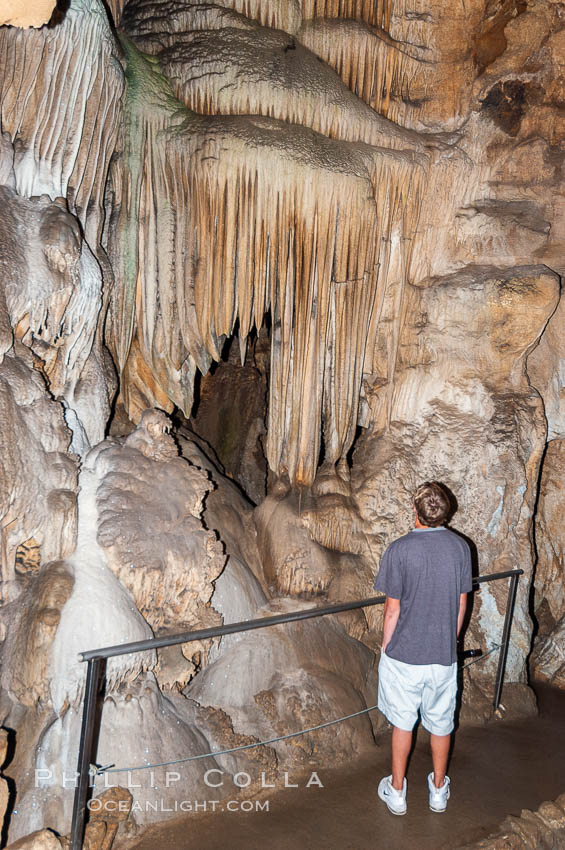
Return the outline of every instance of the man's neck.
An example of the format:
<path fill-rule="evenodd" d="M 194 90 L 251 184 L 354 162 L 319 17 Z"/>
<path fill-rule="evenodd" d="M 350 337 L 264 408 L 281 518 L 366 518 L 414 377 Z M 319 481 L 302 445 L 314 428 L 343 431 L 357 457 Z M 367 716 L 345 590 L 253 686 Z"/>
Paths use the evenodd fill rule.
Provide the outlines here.
<path fill-rule="evenodd" d="M 415 523 L 415 528 L 419 528 L 422 529 L 426 528 L 430 528 L 431 527 L 424 524 L 420 521 L 420 520 L 418 516 L 416 516 Z"/>

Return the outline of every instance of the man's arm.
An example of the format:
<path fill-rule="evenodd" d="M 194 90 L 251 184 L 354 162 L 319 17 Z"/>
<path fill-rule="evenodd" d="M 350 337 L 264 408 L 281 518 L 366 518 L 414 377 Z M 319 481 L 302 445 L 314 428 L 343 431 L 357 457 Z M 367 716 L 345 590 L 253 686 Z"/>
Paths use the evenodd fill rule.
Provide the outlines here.
<path fill-rule="evenodd" d="M 457 637 L 459 637 L 463 622 L 466 610 L 467 602 L 467 593 L 461 593 L 460 596 L 459 609 L 457 623 Z"/>
<path fill-rule="evenodd" d="M 391 639 L 396 627 L 399 618 L 400 610 L 400 599 L 393 598 L 387 596 L 384 606 L 383 638 L 382 645 L 382 651 L 385 651 Z"/>

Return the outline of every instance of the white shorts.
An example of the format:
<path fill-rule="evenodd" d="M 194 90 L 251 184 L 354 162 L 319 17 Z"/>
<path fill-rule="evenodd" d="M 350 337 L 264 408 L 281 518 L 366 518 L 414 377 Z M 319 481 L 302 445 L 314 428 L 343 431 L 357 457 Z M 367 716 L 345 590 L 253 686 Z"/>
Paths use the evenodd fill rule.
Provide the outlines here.
<path fill-rule="evenodd" d="M 411 731 L 416 723 L 420 710 L 422 724 L 430 733 L 441 736 L 450 734 L 454 727 L 454 717 L 457 689 L 457 663 L 447 666 L 437 664 L 413 665 L 398 661 L 389 657 L 383 652 L 379 663 L 378 706 L 389 722 L 402 730 Z"/>

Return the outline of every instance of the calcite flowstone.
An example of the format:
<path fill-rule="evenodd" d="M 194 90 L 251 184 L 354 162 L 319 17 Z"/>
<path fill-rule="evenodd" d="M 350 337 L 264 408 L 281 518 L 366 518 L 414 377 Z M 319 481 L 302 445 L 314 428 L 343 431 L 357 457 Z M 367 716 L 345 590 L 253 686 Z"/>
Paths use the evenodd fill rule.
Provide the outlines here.
<path fill-rule="evenodd" d="M 62 832 L 69 822 L 73 790 L 62 783 L 62 770 L 70 776 L 75 769 L 86 668 L 77 658 L 81 651 L 150 637 L 163 626 L 178 632 L 197 626 L 221 623 L 221 615 L 209 605 L 216 580 L 226 561 L 216 534 L 206 528 L 201 517 L 204 499 L 212 486 L 207 474 L 179 455 L 163 412 L 146 411 L 140 424 L 127 438 L 107 440 L 86 454 L 80 474 L 77 550 L 65 562 L 45 567 L 35 581 L 36 590 L 29 595 L 30 610 L 24 614 L 10 655 L 21 660 L 15 672 L 4 671 L 5 684 L 12 695 L 36 712 L 28 723 L 28 735 L 14 768 L 19 797 L 18 816 L 12 819 L 12 836 L 21 836 L 45 822 Z M 155 762 L 210 749 L 210 745 L 187 714 L 188 704 L 175 705 L 164 698 L 152 673 L 146 671 L 156 665 L 155 652 L 146 652 L 109 659 L 106 671 L 106 699 L 102 715 L 98 758 L 124 766 L 147 763 L 147 752 Z M 185 670 L 178 673 L 184 685 L 197 666 L 205 663 L 208 646 L 193 642 L 183 646 Z M 135 816 L 142 823 L 152 816 L 145 802 L 157 795 L 150 782 L 137 795 L 135 804 L 144 810 Z M 206 794 L 200 770 L 206 766 L 199 762 L 186 776 L 194 793 Z M 43 781 L 37 787 L 25 762 L 31 755 Z M 173 801 L 183 792 L 179 786 L 168 796 Z M 160 787 L 164 781 L 162 768 L 155 780 Z"/>
<path fill-rule="evenodd" d="M 208 799 L 209 787 L 205 781 L 206 771 L 219 766 L 212 756 L 177 766 L 159 767 L 162 763 L 210 752 L 214 739 L 205 725 L 198 721 L 188 702 L 174 693 L 164 696 L 154 675 L 150 672 L 136 676 L 136 680 L 113 687 L 103 703 L 96 761 L 103 765 L 114 765 L 118 772 L 98 776 L 94 782 L 93 797 L 105 792 L 109 786 L 128 784 L 133 797 L 131 815 L 136 824 L 143 825 L 180 814 L 177 802 L 187 799 Z M 72 778 L 76 769 L 81 719 L 81 712 L 72 708 L 46 726 L 37 757 L 38 782 L 31 788 L 28 779 L 21 787 L 17 818 L 12 820 L 12 829 L 26 832 L 35 825 L 29 821 L 48 823 L 60 833 L 68 831 L 73 807 L 73 792 L 72 781 L 63 786 L 64 775 Z M 167 772 L 178 772 L 180 778 L 167 781 Z M 149 764 L 158 765 L 150 770 L 144 769 Z"/>
<path fill-rule="evenodd" d="M 253 506 L 234 481 L 222 474 L 218 468 L 205 453 L 206 446 L 191 433 L 182 428 L 177 435 L 181 453 L 193 466 L 205 472 L 209 476 L 210 490 L 205 500 L 203 518 L 207 528 L 215 530 L 224 544 L 228 560 L 235 559 L 244 564 L 264 590 L 266 590 L 262 559 L 257 546 L 256 533 L 253 518 Z"/>
<path fill-rule="evenodd" d="M 425 141 L 382 118 L 347 89 L 314 55 L 275 32 L 260 32 L 264 40 L 278 43 L 275 52 L 284 63 L 286 48 L 295 50 L 299 64 L 315 69 L 322 82 L 306 92 L 296 117 L 286 113 L 268 62 L 259 72 L 274 102 L 267 115 L 256 115 L 251 104 L 243 115 L 200 114 L 184 86 L 168 84 L 154 57 L 144 57 L 129 39 L 123 39 L 127 69 L 124 162 L 117 159 L 111 176 L 116 202 L 111 214 L 109 247 L 117 278 L 108 327 L 108 339 L 125 376 L 130 353 L 141 354 L 158 387 L 188 415 L 192 405 L 195 370 L 207 371 L 212 358 L 219 361 L 224 340 L 237 327 L 242 350 L 254 324 L 259 329 L 268 310 L 272 315 L 270 386 L 266 453 L 271 469 L 305 485 L 313 483 L 323 432 L 326 457 L 335 464 L 347 454 L 355 435 L 365 345 L 379 319 L 389 268 L 399 290 L 406 281 L 427 159 Z M 162 39 L 185 44 L 182 26 L 190 27 L 191 7 L 180 3 L 176 14 L 163 17 L 150 5 L 131 6 L 124 18 L 130 34 L 145 46 L 145 23 L 170 29 Z M 179 80 L 190 73 L 190 48 L 178 74 L 160 57 L 164 70 Z M 240 77 L 243 87 L 254 92 L 258 67 L 257 51 L 252 51 L 253 80 Z M 334 127 L 318 126 L 316 118 L 335 113 L 335 103 L 341 110 Z M 198 74 L 206 91 L 220 72 L 214 67 Z M 137 414 L 127 382 L 123 386 L 124 401 L 133 416 Z M 150 404 L 157 403 L 152 381 L 145 394 Z M 224 38 L 239 39 L 240 30 L 228 28 Z M 212 24 L 209 36 L 212 45 L 221 35 Z M 300 73 L 292 79 L 304 81 L 308 74 Z M 327 93 L 333 109 L 325 109 Z M 386 214 L 377 213 L 382 201 Z M 138 378 L 146 371 L 138 364 Z"/>
<path fill-rule="evenodd" d="M 2 595 L 5 602 L 19 596 L 23 587 L 18 575 L 36 572 L 40 565 L 68 556 L 76 544 L 76 524 L 77 458 L 67 453 L 71 437 L 65 425 L 62 408 L 50 398 L 43 379 L 36 368 L 33 354 L 22 343 L 16 342 L 6 354 L 0 366 L 0 404 L 3 426 L 0 430 L 0 449 L 3 485 L 0 491 L 0 526 L 2 530 Z"/>
<path fill-rule="evenodd" d="M 210 487 L 206 474 L 178 455 L 178 448 L 168 432 L 169 422 L 162 412 L 147 411 L 137 429 L 124 440 L 109 439 L 92 450 L 85 458 L 80 478 L 78 549 L 70 561 L 75 582 L 72 593 L 63 611 L 54 646 L 54 668 L 50 690 L 55 705 L 59 710 L 67 699 L 74 703 L 80 695 L 85 673 L 77 658 L 79 651 L 145 638 L 165 627 L 182 631 L 192 627 L 216 624 L 221 618 L 209 604 L 214 581 L 223 569 L 225 558 L 214 533 L 206 529 L 201 518 L 204 498 Z M 134 679 L 138 672 L 154 662 L 151 653 L 132 655 L 109 660 L 107 676 L 108 685 Z M 186 650 L 201 661 L 202 645 L 193 644 Z"/>
<path fill-rule="evenodd" d="M 102 206 L 108 167 L 117 140 L 124 79 L 117 44 L 103 4 L 100 0 L 71 0 L 55 26 L 36 29 L 0 28 L 0 62 L 12 72 L 3 76 L 0 85 L 2 128 L 17 145 L 13 161 L 16 192 L 25 197 L 47 195 L 53 200 L 60 197 L 67 199 L 69 211 L 79 218 L 91 250 L 98 254 L 103 215 Z"/>
<path fill-rule="evenodd" d="M 217 623 L 218 618 L 208 604 L 213 591 L 213 581 L 222 571 L 225 561 L 221 546 L 213 532 L 206 529 L 201 518 L 205 498 L 212 486 L 206 474 L 179 455 L 178 447 L 168 432 L 170 423 L 163 413 L 146 411 L 137 429 L 121 444 L 109 444 L 98 451 L 95 468 L 101 479 L 97 492 L 98 527 L 97 539 L 114 574 L 131 593 L 138 608 L 155 630 L 174 626 L 179 632 L 197 624 L 201 627 Z"/>
<path fill-rule="evenodd" d="M 3 622 L 9 623 L 5 650 L 15 662 L 3 671 L 2 683 L 18 702 L 29 707 L 48 706 L 50 702 L 49 680 L 52 674 L 52 646 L 61 617 L 62 610 L 72 592 L 74 581 L 70 565 L 62 561 L 53 561 L 42 568 L 37 577 L 32 580 L 25 595 L 25 607 L 17 621 L 17 613 L 12 610 L 4 612 Z"/>
<path fill-rule="evenodd" d="M 376 562 L 372 558 L 373 547 L 381 540 L 361 518 L 352 499 L 347 499 L 338 494 L 319 495 L 307 492 L 299 496 L 292 492 L 269 495 L 255 511 L 254 518 L 257 531 L 257 544 L 261 554 L 264 577 L 271 594 L 276 597 L 309 598 L 331 602 L 345 602 L 370 596 Z M 351 636 L 365 642 L 374 649 L 378 642 L 383 608 L 375 606 L 343 614 L 341 621 Z"/>
<path fill-rule="evenodd" d="M 360 711 L 376 702 L 376 658 L 372 651 L 348 635 L 336 616 L 265 628 L 242 634 L 237 642 L 230 645 L 190 683 L 183 693 L 202 707 L 220 708 L 229 715 L 235 732 L 267 740 L 288 732 L 298 731 L 350 713 Z M 324 759 L 332 761 L 363 751 L 372 744 L 372 722 L 376 729 L 385 722 L 373 713 L 293 739 L 270 745 L 280 761 L 279 767 L 307 767 L 314 755 L 318 764 Z M 310 607 L 308 603 L 281 598 L 263 607 L 256 616 L 263 616 Z M 246 753 L 218 757 L 219 763 L 231 772 L 237 769 Z"/>
<path fill-rule="evenodd" d="M 312 540 L 305 524 L 301 522 L 298 498 L 293 495 L 289 498 L 278 499 L 274 494 L 266 498 L 255 513 L 255 522 L 257 527 L 258 545 L 261 552 L 265 577 L 272 594 L 279 596 L 315 596 L 326 592 L 337 572 L 339 563 L 337 555 L 329 552 Z"/>
<path fill-rule="evenodd" d="M 118 137 L 123 78 L 117 45 L 103 3 L 74 1 L 57 8 L 48 26 L 37 27 L 0 26 L 0 63 L 11 71 L 0 79 L 0 121 L 2 128 L 0 179 L 2 198 L 0 257 L 13 330 L 37 355 L 53 396 L 63 402 L 72 436 L 72 451 L 82 454 L 103 438 L 115 387 L 114 367 L 103 347 L 102 278 L 107 296 L 112 282 L 111 268 L 101 242 L 103 203 L 108 165 Z M 39 3 L 24 4 L 29 25 Z M 19 23 L 26 25 L 26 14 Z"/>
<path fill-rule="evenodd" d="M 124 370 L 123 399 L 132 414 L 138 416 L 140 395 L 162 405 L 167 397 L 188 411 L 196 367 L 205 372 L 236 326 L 243 356 L 248 332 L 270 309 L 272 349 L 266 454 L 272 472 L 293 484 L 311 486 L 321 454 L 328 465 L 345 467 L 357 424 L 368 424 L 367 406 L 356 398 L 364 379 L 370 388 L 387 380 L 392 394 L 409 281 L 424 286 L 429 278 L 447 277 L 474 263 L 504 269 L 544 261 L 558 267 L 562 232 L 563 178 L 559 163 L 560 22 L 554 5 L 541 0 L 530 7 L 485 12 L 480 1 L 455 10 L 451 4 L 434 3 L 433 14 L 405 13 L 386 4 L 291 3 L 265 7 L 254 3 L 191 4 L 176 0 L 163 15 L 158 0 L 137 0 L 112 6 L 116 19 L 149 61 L 124 40 L 127 57 L 126 140 L 124 162 L 115 161 L 109 243 L 118 278 L 108 337 Z M 355 193 L 368 165 L 357 158 L 361 153 L 375 159 L 369 177 L 377 213 Z M 336 207 L 355 224 L 341 232 L 343 217 L 331 224 Z M 439 140 L 430 129 L 459 130 Z M 349 177 L 338 194 L 336 171 Z M 211 144 L 205 167 L 198 159 Z M 307 209 L 308 234 L 301 225 Z M 271 172 L 265 185 L 263 168 Z"/>
<path fill-rule="evenodd" d="M 407 318 L 399 349 L 399 364 L 393 388 L 374 388 L 370 401 L 375 427 L 359 437 L 352 467 L 352 488 L 361 517 L 388 541 L 408 530 L 413 524 L 412 495 L 420 481 L 440 480 L 454 492 L 459 507 L 451 525 L 472 540 L 475 572 L 492 573 L 519 567 L 526 572 L 520 582 L 506 671 L 506 681 L 525 682 L 532 627 L 529 611 L 529 584 L 532 572 L 531 524 L 546 428 L 541 400 L 525 376 L 525 362 L 555 308 L 559 293 L 557 276 L 544 267 L 528 267 L 509 271 L 472 267 L 450 278 L 430 281 L 428 287 L 411 289 L 406 308 Z M 466 638 L 468 646 L 481 646 L 485 652 L 500 643 L 507 598 L 507 582 L 496 582 L 476 591 Z M 472 677 L 491 696 L 498 657 L 496 652 L 469 670 Z"/>
<path fill-rule="evenodd" d="M 59 198 L 53 203 L 46 195 L 28 200 L 21 197 L 7 186 L 0 186 L 0 268 L 2 272 L 1 307 L 5 308 L 14 336 L 33 351 L 37 370 L 41 371 L 52 396 L 62 402 L 73 437 L 72 450 L 80 453 L 103 438 L 105 422 L 109 412 L 111 391 L 107 383 L 101 347 L 94 339 L 102 303 L 102 276 L 98 262 L 82 234 L 79 221 L 68 212 L 66 200 Z M 5 351 L 11 343 L 12 332 L 1 341 Z"/>

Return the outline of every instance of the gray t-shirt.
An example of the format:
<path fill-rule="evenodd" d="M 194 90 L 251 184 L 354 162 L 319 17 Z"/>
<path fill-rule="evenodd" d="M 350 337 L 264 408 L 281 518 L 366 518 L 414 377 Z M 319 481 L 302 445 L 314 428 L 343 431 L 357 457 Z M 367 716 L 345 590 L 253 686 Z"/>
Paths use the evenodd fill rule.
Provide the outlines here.
<path fill-rule="evenodd" d="M 446 528 L 433 528 L 415 529 L 392 543 L 384 553 L 374 588 L 388 596 L 400 600 L 400 613 L 397 625 L 386 650 L 387 656 L 409 664 L 431 664 L 450 665 L 457 660 L 457 622 L 460 594 L 472 591 L 472 580 L 470 548 L 463 538 Z"/>

